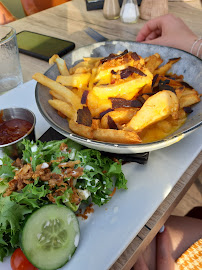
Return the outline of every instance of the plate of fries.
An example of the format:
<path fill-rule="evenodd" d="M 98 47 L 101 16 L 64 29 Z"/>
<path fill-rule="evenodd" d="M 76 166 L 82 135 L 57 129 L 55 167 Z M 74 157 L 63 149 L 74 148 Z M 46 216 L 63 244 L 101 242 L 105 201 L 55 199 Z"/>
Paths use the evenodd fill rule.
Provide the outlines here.
<path fill-rule="evenodd" d="M 69 138 L 87 147 L 108 152 L 126 154 L 147 152 L 166 147 L 177 142 L 202 125 L 202 107 L 200 101 L 202 90 L 202 60 L 184 51 L 168 47 L 125 41 L 107 41 L 86 46 L 71 52 L 62 59 L 55 55 L 49 60 L 51 67 L 45 74 L 37 73 L 32 77 L 38 82 L 36 86 L 36 101 L 41 113 L 54 129 Z"/>

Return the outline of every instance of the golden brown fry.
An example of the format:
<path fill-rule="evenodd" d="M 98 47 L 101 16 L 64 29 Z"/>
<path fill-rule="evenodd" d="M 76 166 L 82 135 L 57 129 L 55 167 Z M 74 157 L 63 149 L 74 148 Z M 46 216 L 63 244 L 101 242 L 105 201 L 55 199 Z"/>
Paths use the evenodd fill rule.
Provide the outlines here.
<path fill-rule="evenodd" d="M 51 79 L 40 73 L 35 73 L 32 78 L 36 80 L 38 82 L 56 92 L 57 92 L 57 94 L 63 97 L 67 102 L 72 104 L 72 106 L 76 109 L 78 109 L 82 107 L 80 102 L 80 98 L 69 89 L 57 82 Z"/>
<path fill-rule="evenodd" d="M 179 97 L 180 108 L 188 107 L 196 103 L 200 102 L 200 97 L 197 91 L 193 89 L 185 89 L 182 94 L 180 98 Z"/>
<path fill-rule="evenodd" d="M 101 124 L 100 119 L 92 119 L 92 129 L 97 129 L 101 128 Z"/>
<path fill-rule="evenodd" d="M 65 102 L 61 100 L 53 99 L 55 100 L 50 100 L 48 101 L 51 106 L 55 109 L 61 112 L 61 113 L 69 118 L 75 118 L 76 112 L 76 111 L 70 104 Z"/>
<path fill-rule="evenodd" d="M 141 142 L 141 140 L 139 136 L 138 136 L 136 132 L 132 131 L 117 130 L 111 129 L 98 129 L 93 131 L 93 138 L 96 140 L 108 142 L 126 144 L 136 144 Z"/>
<path fill-rule="evenodd" d="M 58 76 L 56 80 L 56 82 L 58 82 L 65 86 L 70 86 L 80 88 L 84 88 L 88 85 L 91 75 L 91 73 L 85 73 L 81 74 L 75 74 L 67 76 Z"/>
<path fill-rule="evenodd" d="M 112 107 L 112 104 L 110 100 L 108 99 L 101 99 L 96 96 L 92 91 L 90 91 L 87 97 L 87 105 L 91 113 L 92 117 L 100 118 L 100 113 L 101 113 Z"/>
<path fill-rule="evenodd" d="M 52 65 L 54 63 L 56 63 L 58 67 L 60 74 L 64 76 L 68 76 L 69 74 L 69 72 L 66 65 L 65 61 L 57 55 L 56 54 L 52 56 L 49 60 L 49 64 Z"/>
<path fill-rule="evenodd" d="M 92 90 L 95 82 L 95 78 L 97 73 L 97 68 L 99 64 L 99 60 L 98 62 L 95 62 L 95 64 L 92 70 L 92 74 L 89 81 L 88 89 L 91 90 Z"/>
<path fill-rule="evenodd" d="M 181 58 L 180 57 L 178 58 L 174 58 L 169 60 L 168 63 L 167 63 L 161 67 L 157 69 L 153 72 L 154 75 L 158 74 L 161 75 L 165 75 L 170 68 L 171 68 L 173 64 L 177 63 Z"/>
<path fill-rule="evenodd" d="M 103 85 L 95 86 L 93 88 L 93 93 L 100 98 L 105 99 L 109 98 L 110 97 L 119 97 L 124 98 L 128 100 L 132 99 L 141 89 L 144 85 L 149 84 L 151 84 L 153 77 L 149 70 L 143 68 L 143 72 L 148 76 L 137 76 L 137 78 L 136 79 L 132 79 L 126 80 L 123 82 L 116 84 Z"/>
<path fill-rule="evenodd" d="M 83 62 L 80 62 L 73 67 L 69 70 L 71 75 L 76 73 L 80 74 L 78 73 L 87 73 L 91 72 L 91 71 L 93 67 L 93 65 L 88 62 L 81 61 Z"/>
<path fill-rule="evenodd" d="M 59 100 L 64 101 L 66 100 L 56 92 L 52 90 L 49 91 L 49 92 L 52 97 Z"/>
<path fill-rule="evenodd" d="M 157 69 L 159 66 L 163 61 L 163 60 L 158 53 L 155 54 L 150 56 L 146 58 L 145 59 L 145 67 L 149 69 L 152 74 L 156 68 Z"/>
<path fill-rule="evenodd" d="M 78 123 L 71 119 L 70 121 L 69 119 L 69 127 L 72 131 L 81 136 L 91 139 L 93 138 L 93 131 L 92 127 L 81 125 L 83 124 L 78 124 Z"/>
<path fill-rule="evenodd" d="M 119 127 L 121 125 L 129 122 L 138 110 L 138 108 L 127 108 L 123 109 L 117 109 L 114 111 L 112 111 L 104 115 L 101 120 L 101 127 L 105 129 L 107 129 L 109 128 L 108 121 L 108 116 L 110 116 L 117 126 L 119 123 Z"/>
<path fill-rule="evenodd" d="M 102 58 L 103 57 L 92 57 L 94 58 L 90 57 L 83 57 L 83 59 L 86 63 L 87 62 L 91 64 L 95 64 L 95 63 L 100 61 Z"/>
<path fill-rule="evenodd" d="M 50 58 L 49 59 L 49 65 L 53 65 L 56 61 L 56 60 L 59 56 L 56 54 L 55 54 Z"/>

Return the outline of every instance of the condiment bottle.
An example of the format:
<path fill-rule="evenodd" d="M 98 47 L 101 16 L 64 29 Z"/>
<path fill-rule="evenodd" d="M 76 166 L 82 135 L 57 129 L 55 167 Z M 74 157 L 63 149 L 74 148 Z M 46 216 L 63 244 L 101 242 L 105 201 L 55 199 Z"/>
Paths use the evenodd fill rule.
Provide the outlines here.
<path fill-rule="evenodd" d="M 110 20 L 117 19 L 119 18 L 120 14 L 120 6 L 118 0 L 105 0 L 104 3 L 103 10 L 103 14 L 105 18 Z"/>
<path fill-rule="evenodd" d="M 149 20 L 154 18 L 157 17 L 164 15 L 168 13 L 168 0 L 142 0 L 140 8 L 140 18 L 145 20 Z"/>
<path fill-rule="evenodd" d="M 120 15 L 122 22 L 127 23 L 133 23 L 137 22 L 137 21 L 139 17 L 139 11 L 138 7 L 137 2 L 136 0 L 124 0 L 122 5 Z"/>

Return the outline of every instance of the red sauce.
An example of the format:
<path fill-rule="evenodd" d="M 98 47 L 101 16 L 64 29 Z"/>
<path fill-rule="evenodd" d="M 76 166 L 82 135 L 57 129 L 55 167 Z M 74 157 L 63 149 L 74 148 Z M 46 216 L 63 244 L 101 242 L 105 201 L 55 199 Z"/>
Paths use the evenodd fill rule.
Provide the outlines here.
<path fill-rule="evenodd" d="M 5 122 L 0 121 L 0 145 L 7 144 L 15 141 L 22 137 L 31 129 L 32 125 L 31 123 L 25 120 L 19 119 L 10 119 L 12 120 L 4 121 Z"/>

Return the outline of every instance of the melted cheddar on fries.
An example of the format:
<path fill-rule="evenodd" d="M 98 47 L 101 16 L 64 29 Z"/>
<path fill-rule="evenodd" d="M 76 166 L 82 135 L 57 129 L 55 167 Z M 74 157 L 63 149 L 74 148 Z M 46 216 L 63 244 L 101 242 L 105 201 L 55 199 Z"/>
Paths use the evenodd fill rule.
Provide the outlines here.
<path fill-rule="evenodd" d="M 174 132 L 186 121 L 187 113 L 191 112 L 190 106 L 200 101 L 200 96 L 196 90 L 185 82 L 182 75 L 170 74 L 168 73 L 172 65 L 180 61 L 180 58 L 174 58 L 169 60 L 166 64 L 162 65 L 163 60 L 158 53 L 145 58 L 143 58 L 135 52 L 130 52 L 126 51 L 115 54 L 111 53 L 108 57 L 100 58 L 83 58 L 83 60 L 68 70 L 65 61 L 55 54 L 49 61 L 50 64 L 56 63 L 58 67 L 60 74 L 54 81 L 39 73 L 34 74 L 33 79 L 49 88 L 52 99 L 49 100 L 49 104 L 56 110 L 61 117 L 65 117 L 69 122 L 69 126 L 72 131 L 81 136 L 91 139 L 107 142 L 127 144 L 135 144 L 153 142 L 164 138 Z"/>

